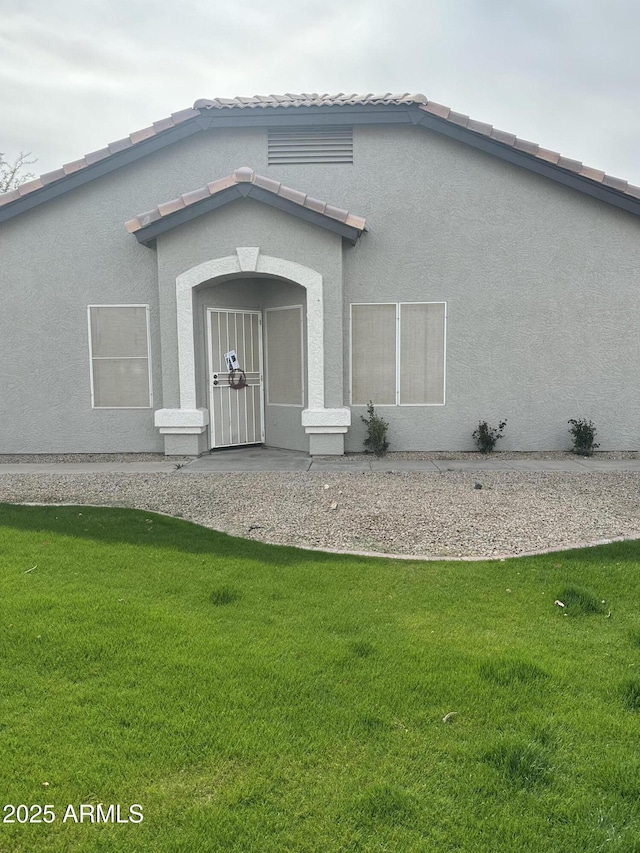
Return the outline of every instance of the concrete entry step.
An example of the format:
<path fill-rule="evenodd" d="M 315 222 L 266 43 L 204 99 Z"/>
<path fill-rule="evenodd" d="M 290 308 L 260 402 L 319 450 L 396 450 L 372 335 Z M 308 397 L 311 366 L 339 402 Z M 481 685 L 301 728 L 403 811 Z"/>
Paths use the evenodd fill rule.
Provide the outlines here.
<path fill-rule="evenodd" d="M 214 473 L 225 472 L 250 472 L 305 471 L 309 470 L 312 460 L 308 453 L 262 447 L 244 447 L 225 450 L 218 450 L 197 458 L 178 469 L 177 473 L 184 474 Z"/>

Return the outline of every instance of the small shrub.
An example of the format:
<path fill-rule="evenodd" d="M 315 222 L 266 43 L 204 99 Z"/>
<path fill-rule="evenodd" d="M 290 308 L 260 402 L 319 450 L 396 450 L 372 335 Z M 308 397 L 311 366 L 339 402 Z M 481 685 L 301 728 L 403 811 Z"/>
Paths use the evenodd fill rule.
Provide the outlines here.
<path fill-rule="evenodd" d="M 497 428 L 492 427 L 485 421 L 479 422 L 478 427 L 472 434 L 480 453 L 486 454 L 492 452 L 498 440 L 502 438 L 502 434 L 506 426 L 507 420 L 500 422 Z"/>
<path fill-rule="evenodd" d="M 570 615 L 581 615 L 600 614 L 604 613 L 606 609 L 605 604 L 601 599 L 588 589 L 577 586 L 569 586 L 562 589 L 557 598 L 565 605 L 564 611 Z"/>
<path fill-rule="evenodd" d="M 620 693 L 623 703 L 628 710 L 636 712 L 640 711 L 640 679 L 629 679 L 621 684 L 620 689 Z"/>
<path fill-rule="evenodd" d="M 367 453 L 372 453 L 377 457 L 381 457 L 385 455 L 389 446 L 386 436 L 389 424 L 376 414 L 371 400 L 367 406 L 368 418 L 360 416 L 367 428 L 367 436 L 364 441 L 365 448 Z"/>
<path fill-rule="evenodd" d="M 573 437 L 573 445 L 572 452 L 578 455 L 590 456 L 600 445 L 594 441 L 597 431 L 595 426 L 591 420 L 581 419 L 570 419 L 568 422 L 570 425 L 569 431 Z"/>
<path fill-rule="evenodd" d="M 218 606 L 222 606 L 234 603 L 241 598 L 240 592 L 232 587 L 224 586 L 212 591 L 210 599 L 213 605 Z"/>

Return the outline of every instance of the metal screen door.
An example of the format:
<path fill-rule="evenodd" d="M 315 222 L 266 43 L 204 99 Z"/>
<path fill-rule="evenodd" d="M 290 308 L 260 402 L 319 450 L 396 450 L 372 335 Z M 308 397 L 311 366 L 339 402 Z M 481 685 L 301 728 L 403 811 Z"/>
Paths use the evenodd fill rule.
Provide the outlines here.
<path fill-rule="evenodd" d="M 216 448 L 260 443 L 264 441 L 262 352 L 262 321 L 261 312 L 224 309 L 207 309 L 208 373 L 210 407 L 211 445 Z M 247 387 L 235 389 L 230 386 L 225 354 L 233 351 L 236 353 L 238 364 L 246 376 Z"/>

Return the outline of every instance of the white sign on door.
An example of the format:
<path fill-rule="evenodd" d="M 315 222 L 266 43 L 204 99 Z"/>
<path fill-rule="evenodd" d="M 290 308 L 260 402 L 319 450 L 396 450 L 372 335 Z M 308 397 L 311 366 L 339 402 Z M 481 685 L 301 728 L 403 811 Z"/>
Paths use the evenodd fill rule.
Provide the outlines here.
<path fill-rule="evenodd" d="M 239 368 L 239 364 L 237 358 L 236 350 L 232 350 L 224 354 L 224 356 L 226 363 L 228 371 Z"/>

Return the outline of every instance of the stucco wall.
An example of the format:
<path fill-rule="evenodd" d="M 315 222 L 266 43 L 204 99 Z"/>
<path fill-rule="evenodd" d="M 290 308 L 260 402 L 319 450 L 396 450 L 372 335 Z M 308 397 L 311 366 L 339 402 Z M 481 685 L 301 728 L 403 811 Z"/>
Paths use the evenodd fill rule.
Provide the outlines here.
<path fill-rule="evenodd" d="M 526 450 L 571 447 L 567 419 L 587 417 L 595 421 L 602 449 L 636 449 L 640 444 L 640 402 L 636 393 L 640 356 L 640 306 L 635 296 L 640 274 L 640 219 L 499 160 L 434 135 L 358 128 L 358 167 L 365 171 L 378 170 L 376 196 L 365 212 L 371 230 L 353 252 L 345 252 L 345 335 L 348 327 L 348 303 L 359 301 L 446 301 L 448 305 L 446 406 L 380 410 L 389 421 L 392 446 L 408 449 L 473 449 L 471 433 L 480 418 L 495 423 L 506 417 L 509 421 L 500 449 Z M 347 439 L 350 450 L 360 447 L 356 429 Z M 399 136 L 406 140 L 402 158 L 397 156 Z M 393 169 L 379 169 L 393 157 Z"/>
<path fill-rule="evenodd" d="M 341 333 L 348 342 L 349 303 L 363 301 L 446 301 L 448 305 L 446 406 L 442 407 L 383 407 L 380 412 L 389 420 L 392 449 L 472 449 L 471 433 L 479 419 L 509 419 L 501 449 L 568 448 L 567 418 L 586 417 L 595 420 L 602 449 L 637 449 L 640 443 L 640 406 L 636 392 L 640 350 L 640 308 L 636 296 L 640 265 L 640 219 L 461 144 L 411 126 L 356 126 L 354 165 L 266 166 L 266 129 L 201 133 L 0 226 L 3 331 L 0 336 L 1 380 L 0 452 L 162 450 L 151 410 L 91 410 L 86 310 L 89 303 L 150 303 L 155 408 L 177 405 L 175 319 L 170 306 L 176 275 L 203 261 L 235 253 L 236 246 L 260 246 L 262 252 L 309 266 L 324 275 L 327 366 L 326 405 L 348 405 L 349 352 L 342 353 Z M 158 251 L 141 246 L 122 227 L 130 217 L 232 171 L 242 164 L 366 218 L 368 230 L 355 247 L 342 247 L 337 236 L 249 200 L 235 203 L 160 237 Z M 363 431 L 356 408 L 346 444 L 349 450 L 360 450 Z"/>

